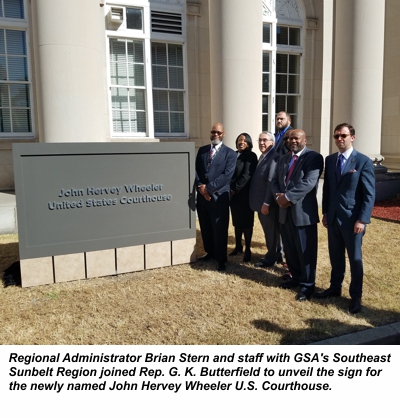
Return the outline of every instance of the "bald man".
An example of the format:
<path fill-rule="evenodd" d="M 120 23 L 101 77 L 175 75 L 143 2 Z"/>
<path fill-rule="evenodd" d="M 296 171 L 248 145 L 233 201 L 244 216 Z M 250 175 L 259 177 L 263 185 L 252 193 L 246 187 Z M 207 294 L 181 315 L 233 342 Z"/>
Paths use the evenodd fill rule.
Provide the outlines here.
<path fill-rule="evenodd" d="M 215 259 L 217 263 L 217 270 L 222 271 L 226 270 L 229 220 L 230 182 L 235 170 L 237 157 L 236 152 L 222 143 L 226 131 L 221 123 L 217 123 L 213 125 L 210 134 L 210 138 L 211 144 L 201 147 L 198 152 L 195 165 L 196 169 L 197 209 L 204 249 L 207 253 L 198 260 L 206 261 L 211 259 Z"/>
<path fill-rule="evenodd" d="M 279 207 L 279 221 L 281 225 L 281 233 L 287 264 L 292 278 L 281 285 L 287 289 L 299 286 L 299 291 L 295 299 L 302 302 L 309 299 L 314 292 L 315 286 L 318 241 L 317 232 L 317 224 L 319 220 L 317 197 L 317 185 L 324 166 L 322 155 L 306 147 L 307 141 L 305 131 L 296 129 L 289 133 L 288 145 L 290 152 L 280 157 L 277 163 L 271 186 Z"/>

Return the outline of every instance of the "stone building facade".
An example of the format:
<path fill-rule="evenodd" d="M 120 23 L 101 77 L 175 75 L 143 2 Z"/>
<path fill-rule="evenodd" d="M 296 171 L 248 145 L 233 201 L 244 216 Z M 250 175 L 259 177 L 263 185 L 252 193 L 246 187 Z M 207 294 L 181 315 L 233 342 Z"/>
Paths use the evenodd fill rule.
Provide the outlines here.
<path fill-rule="evenodd" d="M 255 139 L 261 130 L 274 130 L 274 119 L 277 111 L 286 110 L 292 115 L 293 125 L 306 130 L 309 146 L 325 155 L 335 151 L 331 130 L 338 122 L 351 122 L 357 130 L 356 148 L 378 162 L 385 158 L 385 165 L 392 170 L 400 170 L 400 51 L 399 2 L 394 0 L 116 0 L 111 2 L 99 0 L 72 0 L 61 2 L 50 0 L 1 0 L 0 5 L 0 190 L 14 189 L 12 143 L 19 142 L 101 142 L 193 141 L 197 147 L 209 142 L 209 131 L 213 122 L 222 121 L 227 132 L 225 142 L 233 148 L 238 134 L 246 131 Z"/>

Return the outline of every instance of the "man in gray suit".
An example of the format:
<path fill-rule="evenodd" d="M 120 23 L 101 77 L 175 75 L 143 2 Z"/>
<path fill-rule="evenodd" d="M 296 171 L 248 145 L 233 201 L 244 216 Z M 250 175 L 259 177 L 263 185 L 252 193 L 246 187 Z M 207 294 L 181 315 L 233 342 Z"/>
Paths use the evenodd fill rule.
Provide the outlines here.
<path fill-rule="evenodd" d="M 249 203 L 252 210 L 258 213 L 259 220 L 264 232 L 267 250 L 265 257 L 259 262 L 254 265 L 257 267 L 272 267 L 278 262 L 282 262 L 282 251 L 280 243 L 280 235 L 278 217 L 278 206 L 272 193 L 270 173 L 273 173 L 279 156 L 274 148 L 275 138 L 271 132 L 262 132 L 259 136 L 258 142 L 261 155 L 256 169 L 251 180 L 249 196 Z"/>
<path fill-rule="evenodd" d="M 281 233 L 287 264 L 292 277 L 289 281 L 282 284 L 282 288 L 301 286 L 296 298 L 300 302 L 309 299 L 314 292 L 315 284 L 318 240 L 317 231 L 317 224 L 319 220 L 317 197 L 317 191 L 318 181 L 323 169 L 324 164 L 322 155 L 306 147 L 306 136 L 303 130 L 297 129 L 290 132 L 289 141 L 290 152 L 279 158 L 271 183 L 272 189 L 279 207 L 279 221 L 281 225 Z"/>

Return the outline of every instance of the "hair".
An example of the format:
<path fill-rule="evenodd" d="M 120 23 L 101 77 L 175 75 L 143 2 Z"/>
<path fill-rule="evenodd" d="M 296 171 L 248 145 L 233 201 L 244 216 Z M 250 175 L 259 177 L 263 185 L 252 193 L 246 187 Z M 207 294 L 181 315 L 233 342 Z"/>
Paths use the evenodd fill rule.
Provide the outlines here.
<path fill-rule="evenodd" d="M 355 134 L 355 130 L 353 126 L 347 123 L 340 123 L 335 127 L 334 132 L 338 131 L 336 130 L 341 130 L 342 128 L 347 127 L 349 129 L 350 135 L 354 136 Z"/>
<path fill-rule="evenodd" d="M 238 141 L 241 136 L 243 136 L 245 137 L 245 141 L 248 145 L 248 148 L 251 150 L 253 147 L 253 143 L 251 137 L 248 133 L 240 133 L 236 139 L 236 141 L 235 143 L 237 149 L 238 145 Z"/>
<path fill-rule="evenodd" d="M 277 111 L 276 116 L 280 113 L 284 113 L 289 120 L 291 120 L 291 117 L 289 113 L 283 110 L 278 112 Z"/>
<path fill-rule="evenodd" d="M 267 131 L 263 131 L 260 133 L 265 134 L 269 137 L 269 139 L 275 143 L 275 135 L 271 132 Z"/>

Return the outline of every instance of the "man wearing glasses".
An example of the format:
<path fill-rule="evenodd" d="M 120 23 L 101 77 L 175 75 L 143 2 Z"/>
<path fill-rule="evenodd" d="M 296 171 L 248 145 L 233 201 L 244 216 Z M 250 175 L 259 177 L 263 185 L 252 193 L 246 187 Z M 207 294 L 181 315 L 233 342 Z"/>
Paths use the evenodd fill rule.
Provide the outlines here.
<path fill-rule="evenodd" d="M 224 126 L 220 123 L 215 123 L 211 129 L 210 138 L 211 144 L 201 147 L 198 151 L 195 164 L 196 172 L 197 202 L 197 209 L 204 249 L 206 254 L 198 259 L 204 261 L 214 259 L 217 261 L 217 270 L 222 271 L 226 270 L 229 218 L 230 182 L 235 170 L 236 164 L 236 152 L 222 143 L 223 138 L 225 135 Z"/>
<path fill-rule="evenodd" d="M 341 123 L 334 129 L 334 139 L 339 152 L 331 155 L 326 158 L 325 174 L 324 178 L 322 207 L 323 213 L 323 224 L 328 230 L 328 241 L 331 270 L 330 287 L 314 296 L 318 298 L 336 297 L 341 295 L 341 288 L 345 273 L 345 250 L 347 250 L 350 265 L 351 279 L 349 292 L 351 299 L 348 311 L 353 314 L 360 313 L 363 281 L 362 240 L 366 230 L 366 224 L 370 223 L 370 219 L 375 199 L 375 179 L 372 161 L 366 156 L 356 151 L 352 146 L 355 139 L 355 130 L 349 123 Z"/>
<path fill-rule="evenodd" d="M 266 255 L 254 266 L 266 268 L 274 266 L 278 262 L 282 262 L 282 251 L 280 243 L 280 231 L 278 219 L 278 206 L 271 190 L 271 176 L 274 172 L 275 168 L 279 156 L 274 148 L 275 138 L 273 134 L 269 132 L 262 132 L 259 136 L 258 143 L 261 154 L 257 167 L 251 180 L 249 197 L 249 201 L 251 209 L 258 213 L 259 220 L 263 229 L 266 243 L 267 251 Z"/>

